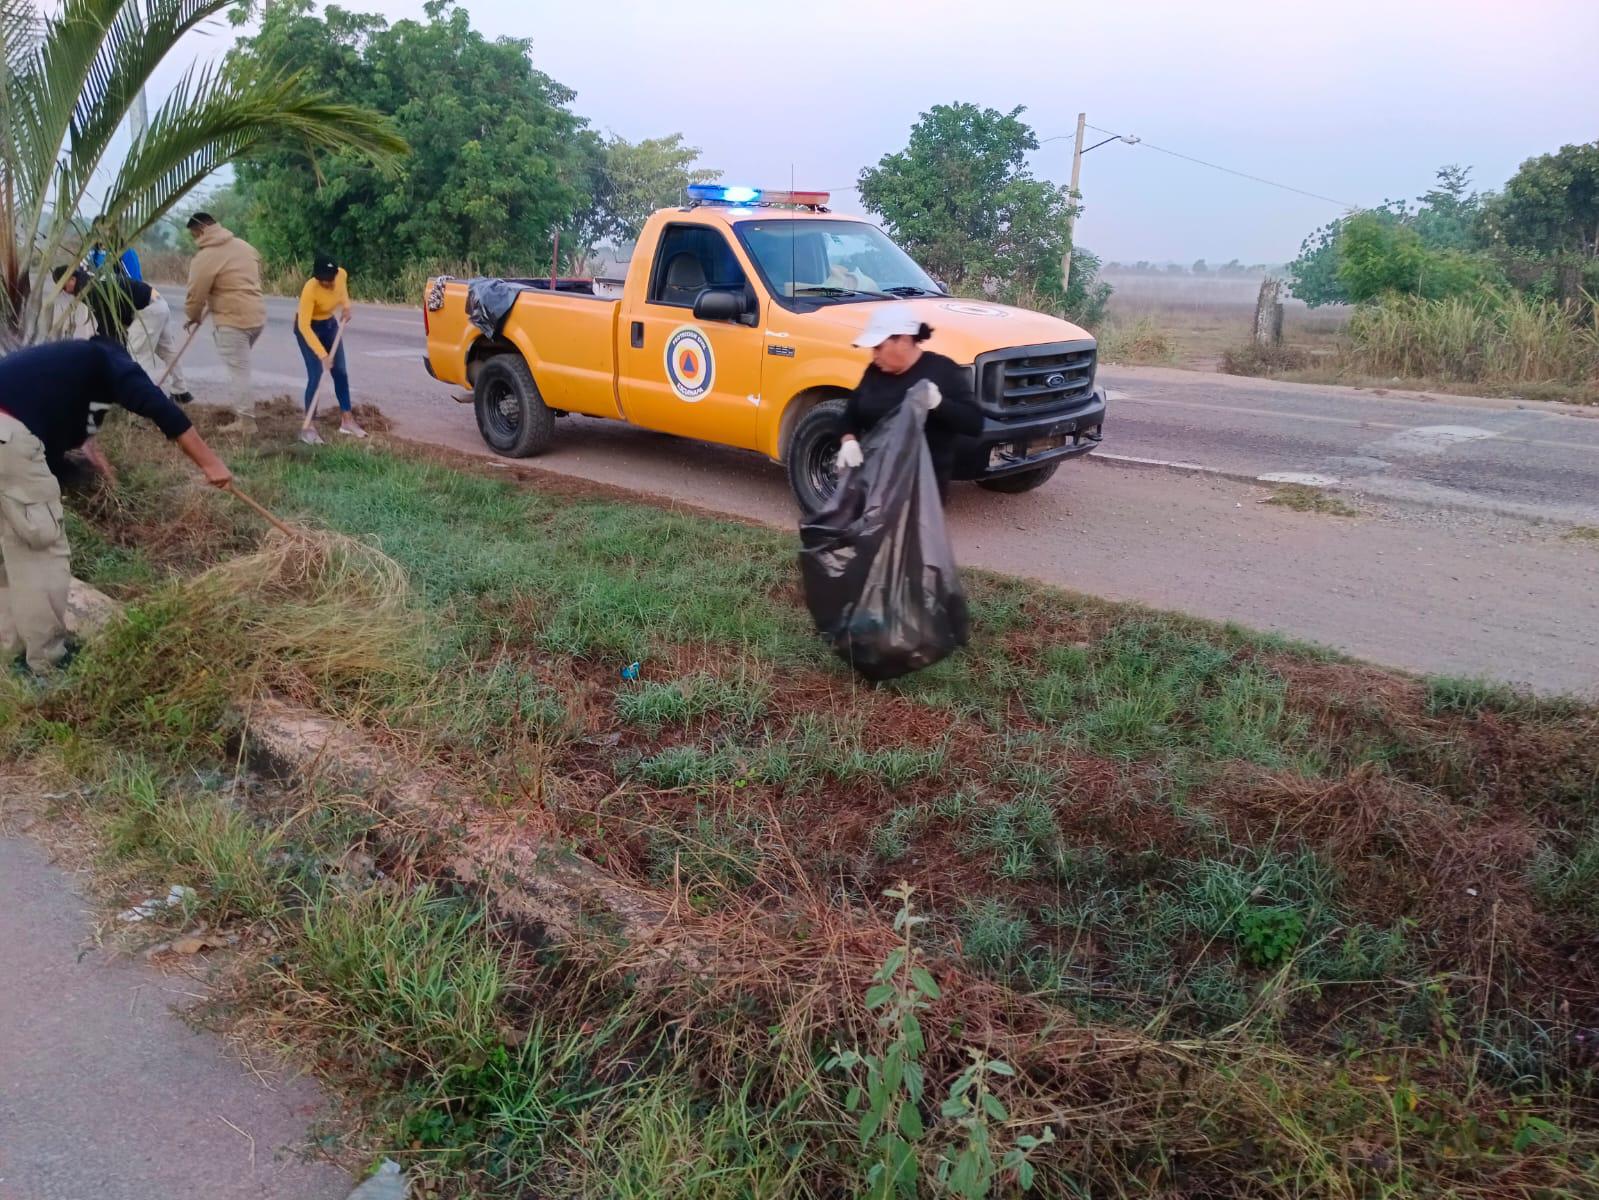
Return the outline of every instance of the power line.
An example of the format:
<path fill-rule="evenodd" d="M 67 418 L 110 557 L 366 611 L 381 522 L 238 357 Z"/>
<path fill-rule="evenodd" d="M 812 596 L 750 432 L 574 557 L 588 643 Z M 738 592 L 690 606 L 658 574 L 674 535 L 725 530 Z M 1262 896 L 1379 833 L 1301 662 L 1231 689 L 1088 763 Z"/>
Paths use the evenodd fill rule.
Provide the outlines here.
<path fill-rule="evenodd" d="M 1235 176 L 1336 205 L 1349 210 L 1356 210 L 1362 206 L 1237 170 L 1152 144 L 1145 140 L 1140 140 L 1137 144 L 1164 154 Z M 1091 129 L 1115 136 L 1122 136 L 1109 129 L 1088 125 Z"/>

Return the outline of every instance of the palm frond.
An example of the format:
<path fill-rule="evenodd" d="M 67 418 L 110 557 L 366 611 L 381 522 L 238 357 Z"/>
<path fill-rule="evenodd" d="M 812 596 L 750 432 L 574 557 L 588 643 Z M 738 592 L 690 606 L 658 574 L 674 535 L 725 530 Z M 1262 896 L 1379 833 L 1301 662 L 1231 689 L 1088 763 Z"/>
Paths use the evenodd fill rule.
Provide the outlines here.
<path fill-rule="evenodd" d="M 29 287 L 29 278 L 76 249 L 77 225 L 93 180 L 103 179 L 114 138 L 149 79 L 183 36 L 209 18 L 248 0 L 60 0 L 60 8 L 41 17 L 32 0 L 0 0 L 0 324 L 14 331 L 35 329 L 38 312 L 59 287 Z M 408 148 L 380 115 L 311 92 L 301 74 L 260 72 L 241 64 L 227 68 L 189 69 L 118 165 L 111 190 L 99 206 L 116 241 L 130 243 L 209 173 L 254 149 L 285 140 L 314 154 L 322 150 L 355 151 L 385 166 Z"/>
<path fill-rule="evenodd" d="M 309 150 L 338 150 L 362 154 L 380 165 L 390 163 L 410 149 L 385 117 L 358 107 L 336 103 L 306 90 L 302 75 L 248 76 L 233 70 L 207 69 L 189 71 L 149 121 L 148 131 L 131 148 L 107 196 L 105 210 L 116 217 L 122 238 L 129 242 L 162 217 L 173 204 L 218 167 L 266 145 L 288 140 Z"/>
<path fill-rule="evenodd" d="M 37 87 L 31 145 L 23 147 L 24 161 L 44 168 L 47 154 L 55 161 L 57 204 L 71 213 L 78 210 L 116 132 L 154 71 L 185 34 L 238 0 L 66 0 L 59 17 L 49 22 L 45 38 L 34 57 L 38 72 L 31 82 Z"/>
<path fill-rule="evenodd" d="M 25 296 L 26 263 L 19 236 L 18 186 L 17 175 L 19 152 L 13 137 L 13 104 L 23 97 L 17 82 L 18 72 L 26 69 L 43 36 L 42 23 L 31 0 L 0 0 L 0 318 L 18 310 Z"/>

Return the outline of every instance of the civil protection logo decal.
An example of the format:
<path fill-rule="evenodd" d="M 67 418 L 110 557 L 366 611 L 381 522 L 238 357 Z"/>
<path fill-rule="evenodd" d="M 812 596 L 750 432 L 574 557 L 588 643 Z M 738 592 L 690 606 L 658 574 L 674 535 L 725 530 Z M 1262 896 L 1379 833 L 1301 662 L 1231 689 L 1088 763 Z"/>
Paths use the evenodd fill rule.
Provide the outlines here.
<path fill-rule="evenodd" d="M 685 401 L 696 402 L 710 390 L 714 375 L 714 360 L 710 344 L 698 327 L 684 325 L 678 328 L 668 338 L 665 349 L 665 367 L 668 379 L 675 392 Z"/>

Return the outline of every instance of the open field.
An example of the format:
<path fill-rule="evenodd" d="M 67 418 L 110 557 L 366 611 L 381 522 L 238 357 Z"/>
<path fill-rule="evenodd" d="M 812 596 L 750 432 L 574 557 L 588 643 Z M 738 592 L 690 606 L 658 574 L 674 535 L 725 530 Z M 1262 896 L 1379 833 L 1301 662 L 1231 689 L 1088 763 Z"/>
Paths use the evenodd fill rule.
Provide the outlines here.
<path fill-rule="evenodd" d="M 1460 681 L 1410 679 L 1276 639 L 989 575 L 971 579 L 978 637 L 960 657 L 893 688 L 864 687 L 819 649 L 797 600 L 790 537 L 548 476 L 509 481 L 452 455 L 293 445 L 290 409 L 264 420 L 262 444 L 226 447 L 244 485 L 271 504 L 382 548 L 260 540 L 256 518 L 224 496 L 192 490 L 151 434 L 118 429 L 111 450 L 130 466 L 121 495 L 79 499 L 73 525 L 80 570 L 136 607 L 82 655 L 63 687 L 36 696 L 7 685 L 5 749 L 63 780 L 62 813 L 101 844 L 109 904 L 179 872 L 201 892 L 193 914 L 258 939 L 232 974 L 224 1021 L 292 1046 L 361 1102 L 371 1144 L 401 1153 L 439 1195 L 724 1196 L 858 1195 L 884 1148 L 849 1101 L 892 1115 L 928 1195 L 980 1132 L 990 1155 L 979 1194 L 1005 1194 L 1027 1150 L 1042 1196 L 1582 1196 L 1597 1168 L 1594 1036 L 1599 1023 L 1599 740 L 1593 708 Z M 400 762 L 442 774 L 474 799 L 458 813 L 459 838 L 516 841 L 587 861 L 672 915 L 669 945 L 645 953 L 597 917 L 587 936 L 553 942 L 508 924 L 441 868 L 452 852 L 358 794 L 251 779 L 238 754 L 251 699 L 269 690 L 358 726 Z M 903 879 L 923 924 L 896 931 L 886 889 Z M 961 1078 L 1004 1104 L 975 1118 L 949 1093 Z M 645 985 L 663 948 L 687 977 Z M 969 1076 L 970 1050 L 1004 1066 Z"/>
<path fill-rule="evenodd" d="M 1140 324 L 1163 331 L 1170 343 L 1170 356 L 1137 356 L 1127 361 L 1153 365 L 1169 365 L 1209 371 L 1219 367 L 1223 354 L 1249 340 L 1261 277 L 1225 276 L 1155 275 L 1106 271 L 1100 277 L 1115 288 L 1108 307 L 1108 323 L 1115 329 Z M 1285 300 L 1284 341 L 1313 357 L 1331 354 L 1348 319 L 1348 310 L 1340 307 L 1309 308 L 1298 300 Z"/>

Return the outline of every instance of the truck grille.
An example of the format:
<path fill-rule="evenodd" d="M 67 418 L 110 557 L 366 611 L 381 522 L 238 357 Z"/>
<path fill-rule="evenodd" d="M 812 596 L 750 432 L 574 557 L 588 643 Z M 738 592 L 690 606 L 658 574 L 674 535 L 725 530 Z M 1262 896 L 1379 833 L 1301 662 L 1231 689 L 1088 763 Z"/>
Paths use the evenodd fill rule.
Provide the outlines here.
<path fill-rule="evenodd" d="M 1093 340 L 1004 349 L 979 356 L 976 363 L 976 387 L 979 404 L 986 412 L 999 417 L 1069 409 L 1085 404 L 1093 394 L 1097 352 Z"/>

